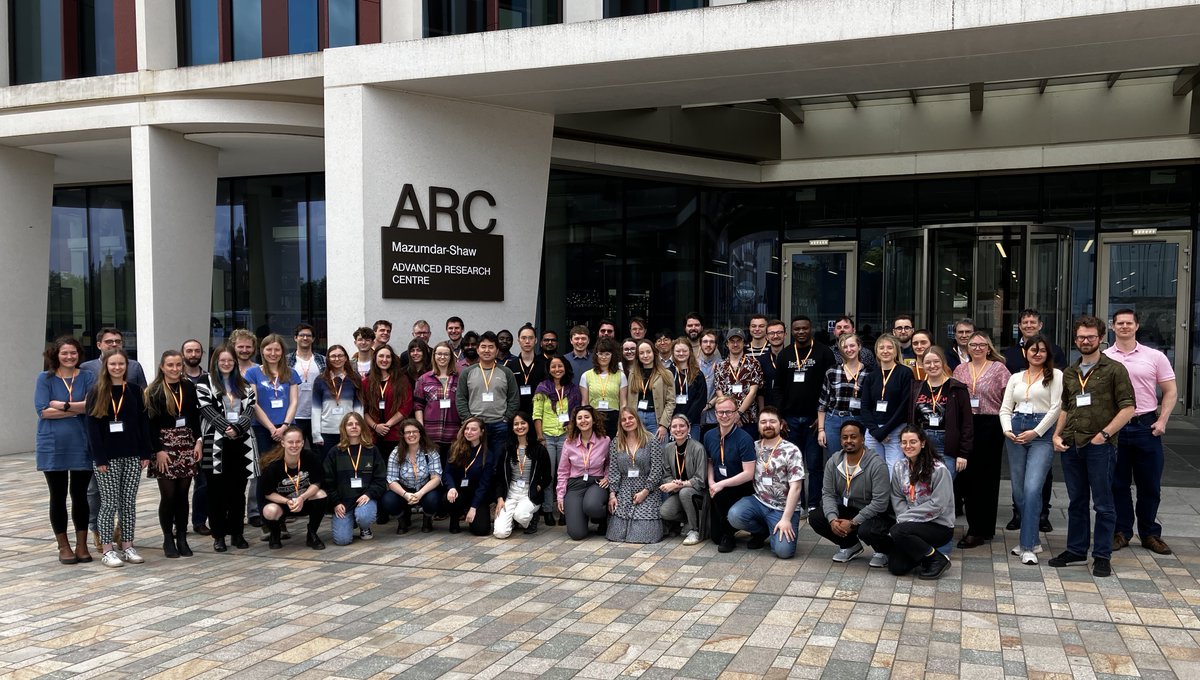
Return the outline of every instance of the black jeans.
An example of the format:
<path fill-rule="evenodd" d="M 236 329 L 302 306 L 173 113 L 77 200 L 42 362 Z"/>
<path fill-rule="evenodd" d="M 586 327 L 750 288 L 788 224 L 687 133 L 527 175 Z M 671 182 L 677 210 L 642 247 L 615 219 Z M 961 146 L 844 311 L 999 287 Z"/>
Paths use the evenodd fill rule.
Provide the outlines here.
<path fill-rule="evenodd" d="M 845 537 L 839 537 L 833 531 L 822 511 L 819 507 L 816 512 L 810 513 L 809 524 L 814 532 L 842 548 L 850 548 L 862 542 L 866 542 L 877 552 L 891 553 L 892 540 L 888 533 L 895 521 L 890 509 L 885 514 L 870 518 L 851 530 Z M 850 506 L 838 505 L 838 519 L 854 519 L 862 510 Z"/>
<path fill-rule="evenodd" d="M 282 510 L 281 517 L 276 522 L 282 530 L 285 520 L 289 517 L 295 515 L 308 517 L 307 532 L 315 534 L 318 530 L 329 506 L 329 498 L 314 498 L 305 501 L 300 512 L 296 513 L 291 512 L 286 504 L 277 504 L 267 500 L 265 504 L 275 504 Z M 270 520 L 266 520 L 269 527 L 273 524 Z"/>
<path fill-rule="evenodd" d="M 244 470 L 228 471 L 216 474 L 211 470 L 206 470 L 203 475 L 208 487 L 209 523 L 214 538 L 229 536 L 234 537 L 244 536 L 245 505 L 246 501 L 245 495 L 246 483 L 248 475 Z"/>
<path fill-rule="evenodd" d="M 729 511 L 736 502 L 742 498 L 754 494 L 753 483 L 747 483 L 734 487 L 726 487 L 713 496 L 710 504 L 711 512 L 710 537 L 714 543 L 720 543 L 727 533 L 731 539 L 736 531 L 729 523 L 728 518 Z"/>
<path fill-rule="evenodd" d="M 939 546 L 947 544 L 953 538 L 953 528 L 932 522 L 905 522 L 895 524 L 890 531 L 890 537 L 893 543 L 893 549 L 889 555 L 889 569 L 893 575 L 906 575 L 918 566 L 923 559 Z"/>

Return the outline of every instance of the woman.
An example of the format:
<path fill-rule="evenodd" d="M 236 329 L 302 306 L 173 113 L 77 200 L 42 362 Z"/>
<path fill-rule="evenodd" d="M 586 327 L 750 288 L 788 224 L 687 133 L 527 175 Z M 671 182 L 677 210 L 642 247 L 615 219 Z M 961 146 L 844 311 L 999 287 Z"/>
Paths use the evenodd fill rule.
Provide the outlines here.
<path fill-rule="evenodd" d="M 666 440 L 670 419 L 676 407 L 675 400 L 676 392 L 672 375 L 660 360 L 655 343 L 644 339 L 638 342 L 637 362 L 630 371 L 628 379 L 631 404 L 636 404 L 636 414 L 641 420 L 646 431 L 651 433 L 660 443 Z"/>
<path fill-rule="evenodd" d="M 441 469 L 445 469 L 451 445 L 460 429 L 460 416 L 455 406 L 458 381 L 458 367 L 453 358 L 454 350 L 448 342 L 443 341 L 434 348 L 432 369 L 419 378 L 413 393 L 415 418 L 422 426 L 430 441 L 436 445 L 440 457 Z"/>
<path fill-rule="evenodd" d="M 285 520 L 291 516 L 307 515 L 308 520 L 306 545 L 314 550 L 322 550 L 326 547 L 317 534 L 327 506 L 327 494 L 321 487 L 324 482 L 324 467 L 317 455 L 305 449 L 302 430 L 295 426 L 290 426 L 284 432 L 280 443 L 261 458 L 262 475 L 258 482 L 259 502 L 269 530 L 269 549 L 282 549 L 281 534 Z"/>
<path fill-rule="evenodd" d="M 410 385 L 399 365 L 399 361 L 392 347 L 386 344 L 376 348 L 371 369 L 364 382 L 364 417 L 381 451 L 386 451 L 389 456 L 400 440 L 400 432 L 396 427 L 398 423 L 411 415 L 413 407 L 413 393 Z"/>
<path fill-rule="evenodd" d="M 675 414 L 685 414 L 691 426 L 690 438 L 700 442 L 701 430 L 700 422 L 709 397 L 708 382 L 698 364 L 690 341 L 685 337 L 678 337 L 671 347 L 672 361 L 669 369 L 674 379 L 675 397 Z"/>
<path fill-rule="evenodd" d="M 661 444 L 647 430 L 638 414 L 630 407 L 622 408 L 619 419 L 620 434 L 610 445 L 607 477 L 610 481 L 608 510 L 610 517 L 607 533 L 607 540 L 634 543 L 656 543 L 662 541 L 661 496 L 657 489 L 665 474 Z M 654 345 L 644 340 L 639 343 L 639 362 L 644 361 L 640 355 L 643 347 Z M 651 360 L 657 362 L 655 355 Z"/>
<path fill-rule="evenodd" d="M 517 412 L 511 420 L 509 435 L 504 454 L 495 472 L 496 518 L 493 536 L 500 539 L 508 538 L 512 533 L 514 521 L 524 527 L 524 534 L 536 534 L 539 508 L 543 505 L 545 493 L 552 481 L 551 466 L 547 449 L 533 435 L 531 418 L 527 413 Z"/>
<path fill-rule="evenodd" d="M 362 380 L 350 360 L 346 349 L 340 345 L 333 345 L 328 350 L 326 358 L 326 370 L 320 375 L 313 388 L 313 411 L 319 422 L 314 423 L 312 437 L 314 445 L 321 446 L 321 456 L 327 456 L 340 440 L 340 427 L 342 419 L 350 412 L 363 413 Z"/>
<path fill-rule="evenodd" d="M 150 458 L 149 426 L 140 389 L 125 382 L 128 359 L 123 349 L 108 349 L 101 357 L 101 372 L 94 386 L 88 393 L 86 403 L 88 438 L 101 499 L 97 523 L 98 532 L 102 539 L 102 563 L 108 567 L 121 567 L 126 563 L 139 564 L 145 562 L 133 546 L 136 523 L 136 503 L 141 471 L 147 467 Z M 114 518 L 120 512 L 122 551 L 114 550 L 112 543 Z"/>
<path fill-rule="evenodd" d="M 974 444 L 974 426 L 971 410 L 969 392 L 966 385 L 948 375 L 946 355 L 941 347 L 928 348 L 923 357 L 925 380 L 914 384 L 909 424 L 919 429 L 929 440 L 934 450 L 939 452 L 952 480 L 967 467 L 968 459 Z"/>
<path fill-rule="evenodd" d="M 924 364 L 924 358 L 930 349 L 934 344 L 932 335 L 930 331 L 922 329 L 915 331 L 911 339 L 910 343 L 915 356 L 910 366 L 914 374 L 914 379 L 918 382 L 925 381 Z M 947 363 L 944 359 L 943 363 Z"/>
<path fill-rule="evenodd" d="M 168 349 L 161 356 L 156 377 L 146 390 L 145 399 L 149 418 L 150 444 L 154 457 L 147 476 L 157 479 L 160 496 L 158 513 L 164 539 L 163 550 L 167 558 L 190 557 L 193 553 L 185 538 L 189 514 L 189 489 L 202 456 L 203 442 L 201 436 L 199 406 L 196 388 L 190 381 L 183 378 L 184 363 L 180 352 Z"/>
<path fill-rule="evenodd" d="M 948 543 L 952 537 L 955 520 L 953 490 L 953 483 L 949 471 L 924 433 L 920 428 L 909 425 L 902 430 L 899 436 L 904 459 L 897 462 L 892 472 L 892 505 L 897 519 L 889 533 L 893 546 L 887 566 L 893 575 L 905 575 L 920 566 L 919 578 L 927 580 L 939 579 L 950 566 L 950 560 L 934 547 Z"/>
<path fill-rule="evenodd" d="M 401 422 L 400 427 L 404 444 L 396 448 L 389 457 L 387 467 L 387 489 L 382 501 L 386 514 L 399 517 L 396 534 L 405 533 L 411 529 L 412 507 L 420 504 L 422 511 L 422 533 L 432 532 L 434 516 L 444 511 L 442 485 L 443 469 L 437 445 L 429 438 L 426 430 L 418 420 L 410 418 Z"/>
<path fill-rule="evenodd" d="M 601 338 L 597 341 L 593 354 L 593 368 L 585 372 L 579 382 L 583 403 L 591 405 L 605 422 L 606 431 L 615 431 L 618 410 L 627 405 L 629 381 L 627 375 L 618 369 L 614 363 L 615 343 L 611 338 Z"/>
<path fill-rule="evenodd" d="M 474 417 L 465 420 L 451 448 L 448 466 L 445 471 L 444 482 L 450 517 L 450 533 L 455 534 L 461 532 L 460 523 L 464 518 L 472 534 L 485 537 L 491 533 L 492 476 L 495 468 L 495 460 L 489 459 L 485 425 L 481 419 Z"/>
<path fill-rule="evenodd" d="M 244 537 L 244 524 L 247 478 L 258 474 L 258 455 L 256 438 L 252 436 L 257 391 L 246 382 L 238 369 L 237 356 L 231 346 L 223 345 L 212 354 L 209 377 L 196 384 L 202 424 L 202 454 L 201 468 L 207 484 L 209 519 L 215 552 L 227 552 L 226 535 L 235 548 L 246 550 L 249 546 Z"/>
<path fill-rule="evenodd" d="M 604 422 L 594 407 L 586 404 L 576 410 L 568 426 L 557 472 L 556 496 L 559 513 L 566 519 L 568 536 L 577 541 L 587 537 L 589 520 L 598 522 L 602 533 L 607 531 L 607 490 L 609 482 L 607 476 L 610 439 L 605 435 Z"/>
<path fill-rule="evenodd" d="M 256 388 L 254 432 L 258 449 L 262 452 L 271 450 L 282 438 L 284 431 L 293 424 L 298 402 L 300 378 L 289 366 L 285 358 L 285 346 L 283 338 L 277 334 L 270 334 L 263 339 L 260 348 L 262 364 L 251 368 L 245 373 L 245 381 Z"/>
<path fill-rule="evenodd" d="M 39 417 L 36 440 L 36 468 L 44 474 L 50 495 L 49 506 L 51 523 L 57 542 L 60 564 L 71 564 L 93 561 L 87 546 L 89 510 L 87 491 L 93 475 L 91 457 L 88 449 L 86 424 L 82 416 L 86 410 L 86 397 L 96 378 L 92 373 L 78 370 L 83 348 L 72 336 L 62 336 L 49 346 L 42 357 L 48 369 L 39 375 L 35 384 L 35 408 Z M 72 550 L 67 534 L 67 493 L 71 498 L 71 518 L 76 532 L 76 548 Z"/>
<path fill-rule="evenodd" d="M 539 442 L 546 447 L 550 463 L 551 478 L 556 478 L 558 464 L 571 414 L 584 403 L 580 388 L 574 383 L 571 364 L 562 357 L 554 356 L 547 362 L 547 372 L 549 377 L 537 386 L 533 401 L 533 420 Z M 551 494 L 546 494 L 542 507 L 543 519 L 548 527 L 554 525 L 555 497 Z M 559 514 L 558 526 L 565 526 L 565 519 Z"/>
<path fill-rule="evenodd" d="M 954 378 L 968 385 L 973 414 L 974 438 L 970 471 L 964 477 L 963 495 L 967 500 L 965 508 L 968 522 L 967 535 L 957 543 L 958 548 L 967 549 L 982 545 L 994 537 L 1001 470 L 1001 455 L 1004 439 L 999 417 L 999 411 L 1010 376 L 1002 357 L 993 346 L 989 336 L 985 332 L 977 331 L 968 340 L 968 352 L 972 360 L 955 368 Z"/>
<path fill-rule="evenodd" d="M 664 453 L 665 474 L 659 489 L 665 496 L 660 509 L 660 517 L 666 522 L 683 522 L 679 533 L 684 535 L 683 545 L 696 545 L 702 540 L 699 519 L 708 507 L 696 508 L 695 499 L 706 500 L 707 455 L 703 446 L 698 440 L 689 434 L 695 430 L 687 416 L 677 412 L 671 420 L 670 431 L 672 439 Z"/>
<path fill-rule="evenodd" d="M 630 371 L 637 362 L 637 340 L 630 338 L 626 338 L 621 344 L 620 350 L 621 354 L 620 368 L 623 374 L 628 377 Z"/>
<path fill-rule="evenodd" d="M 352 542 L 354 525 L 358 525 L 361 540 L 373 540 L 372 526 L 376 520 L 380 500 L 387 488 L 386 477 L 387 464 L 375 445 L 361 414 L 352 412 L 344 416 L 339 427 L 340 438 L 336 446 L 324 460 L 324 476 L 329 502 L 333 506 L 332 535 L 335 545 L 347 545 Z"/>
<path fill-rule="evenodd" d="M 825 450 L 827 459 L 840 449 L 840 425 L 848 419 L 862 419 L 861 410 L 862 399 L 861 386 L 868 372 L 860 360 L 861 340 L 855 333 L 846 333 L 838 338 L 838 348 L 844 362 L 827 369 L 818 403 L 818 421 L 817 434 L 818 442 Z"/>
<path fill-rule="evenodd" d="M 714 371 L 715 393 L 709 403 L 714 406 L 719 398 L 730 397 L 735 400 L 742 429 L 748 433 L 752 438 L 757 439 L 757 396 L 764 381 L 761 365 L 757 359 L 744 357 L 745 340 L 742 331 L 736 329 L 729 332 L 726 342 L 728 355 L 726 359 L 718 363 Z"/>
<path fill-rule="evenodd" d="M 1043 485 L 1053 460 L 1052 436 L 1062 406 L 1063 372 L 1054 367 L 1053 353 L 1046 337 L 1039 334 L 1026 341 L 1023 351 L 1028 368 L 1011 376 L 1007 383 L 999 415 L 1002 430 L 1006 439 L 1005 446 L 1008 453 L 1012 483 L 1013 503 L 1022 512 L 1019 543 L 1012 552 L 1020 557 L 1023 564 L 1036 566 L 1042 547 L 1038 539 Z"/>
<path fill-rule="evenodd" d="M 428 344 L 422 338 L 413 338 L 407 348 L 408 362 L 403 369 L 410 385 L 415 385 L 420 377 L 432 369 L 432 352 Z"/>
<path fill-rule="evenodd" d="M 862 420 L 868 431 L 865 442 L 866 447 L 883 456 L 889 470 L 904 457 L 899 448 L 898 431 L 910 415 L 910 401 L 913 379 L 912 372 L 908 367 L 898 363 L 901 349 L 898 339 L 889 334 L 882 334 L 875 344 L 875 353 L 879 368 L 878 372 L 869 372 L 860 379 L 862 399 Z"/>

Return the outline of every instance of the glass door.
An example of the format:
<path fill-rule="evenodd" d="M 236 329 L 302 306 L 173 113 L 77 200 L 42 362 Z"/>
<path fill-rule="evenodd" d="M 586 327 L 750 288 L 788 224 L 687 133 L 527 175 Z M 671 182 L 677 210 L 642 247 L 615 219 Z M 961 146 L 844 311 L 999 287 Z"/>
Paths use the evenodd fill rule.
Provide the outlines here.
<path fill-rule="evenodd" d="M 906 313 L 914 316 L 918 325 L 923 325 L 926 316 L 929 264 L 926 260 L 929 230 L 919 229 L 889 235 L 885 241 L 884 262 L 884 318 L 880 329 L 890 329 L 893 318 L 899 314 Z"/>
<path fill-rule="evenodd" d="M 1069 301 L 1070 284 L 1068 279 L 1069 237 L 1063 232 L 1043 227 L 1033 227 L 1027 241 L 1025 307 L 1039 310 L 1044 325 L 1043 333 L 1061 347 L 1068 349 L 1074 344 L 1067 336 L 1071 325 Z"/>
<path fill-rule="evenodd" d="M 1140 317 L 1139 342 L 1163 351 L 1171 361 L 1175 369 L 1179 398 L 1174 410 L 1179 413 L 1187 402 L 1187 368 L 1188 314 L 1191 301 L 1189 270 L 1191 239 L 1187 231 L 1143 236 L 1128 234 L 1101 234 L 1099 241 L 1099 251 L 1097 291 L 1097 315 L 1111 325 L 1111 315 L 1120 308 L 1133 308 Z M 1111 327 L 1108 342 L 1113 343 Z"/>
<path fill-rule="evenodd" d="M 823 245 L 818 242 L 806 244 L 785 244 L 783 248 L 783 297 L 781 309 L 785 323 L 789 323 L 794 316 L 805 315 L 811 319 L 816 332 L 832 328 L 833 321 L 838 317 L 852 312 L 855 304 L 858 267 L 856 242 L 834 242 Z"/>

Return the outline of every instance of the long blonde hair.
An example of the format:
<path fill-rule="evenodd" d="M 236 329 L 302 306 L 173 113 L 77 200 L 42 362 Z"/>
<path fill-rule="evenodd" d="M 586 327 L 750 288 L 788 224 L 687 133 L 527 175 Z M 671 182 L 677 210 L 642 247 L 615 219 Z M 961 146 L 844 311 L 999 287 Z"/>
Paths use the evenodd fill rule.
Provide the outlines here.
<path fill-rule="evenodd" d="M 128 374 L 128 356 L 122 348 L 113 348 L 104 351 L 101 357 L 99 376 L 91 391 L 94 402 L 89 413 L 92 417 L 99 418 L 107 416 L 112 409 L 111 405 L 113 401 L 112 392 L 113 385 L 107 367 L 108 360 L 113 356 L 119 355 L 125 358 L 127 366 L 126 375 Z M 118 413 L 111 413 L 114 419 L 118 418 Z M 128 382 L 125 387 L 128 389 Z"/>
<path fill-rule="evenodd" d="M 649 441 L 649 435 L 643 422 L 635 410 L 632 407 L 626 406 L 621 408 L 618 414 L 618 433 L 616 436 L 618 444 L 618 450 L 630 452 L 639 450 L 647 446 Z M 621 419 L 626 414 L 632 415 L 638 426 L 634 432 L 634 436 L 637 442 L 637 447 L 633 449 L 629 448 L 626 441 L 627 434 L 620 424 Z"/>

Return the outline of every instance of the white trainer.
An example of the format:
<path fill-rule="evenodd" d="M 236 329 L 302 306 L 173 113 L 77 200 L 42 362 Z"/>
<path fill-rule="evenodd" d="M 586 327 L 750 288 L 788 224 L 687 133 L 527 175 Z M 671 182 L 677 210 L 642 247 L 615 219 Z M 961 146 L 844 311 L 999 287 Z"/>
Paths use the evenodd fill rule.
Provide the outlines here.
<path fill-rule="evenodd" d="M 1034 551 L 1024 551 L 1021 556 L 1021 562 L 1026 565 L 1037 565 L 1039 561 Z"/>
<path fill-rule="evenodd" d="M 145 562 L 145 559 L 138 553 L 134 547 L 130 546 L 122 551 L 121 556 L 125 562 L 135 564 L 141 564 Z"/>
<path fill-rule="evenodd" d="M 126 563 L 122 560 L 118 551 L 114 549 L 111 549 L 103 554 L 101 561 L 103 565 L 109 567 L 123 567 Z"/>
<path fill-rule="evenodd" d="M 1020 556 L 1027 552 L 1023 550 L 1020 546 L 1016 546 L 1010 551 L 1012 555 L 1016 556 Z M 1043 552 L 1043 546 L 1040 544 L 1036 544 L 1032 550 L 1033 553 L 1040 554 Z"/>
<path fill-rule="evenodd" d="M 690 546 L 698 544 L 701 540 L 698 531 L 694 530 L 688 532 L 681 545 Z"/>

